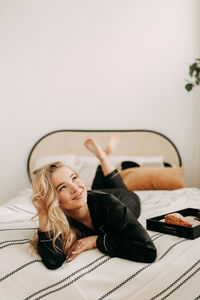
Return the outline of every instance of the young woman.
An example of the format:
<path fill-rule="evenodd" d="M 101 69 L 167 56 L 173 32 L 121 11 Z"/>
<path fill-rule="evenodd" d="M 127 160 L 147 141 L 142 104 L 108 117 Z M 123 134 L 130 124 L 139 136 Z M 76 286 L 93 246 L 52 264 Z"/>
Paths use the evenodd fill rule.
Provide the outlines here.
<path fill-rule="evenodd" d="M 82 252 L 86 250 L 97 248 L 103 253 L 113 257 L 117 257 L 127 259 L 134 261 L 150 263 L 156 260 L 156 249 L 149 235 L 137 219 L 140 214 L 140 201 L 137 195 L 133 192 L 128 190 L 124 184 L 118 172 L 112 165 L 109 159 L 110 154 L 120 139 L 116 136 L 112 135 L 104 152 L 97 143 L 89 138 L 85 143 L 86 148 L 92 152 L 100 161 L 92 186 L 92 190 L 88 192 L 80 177 L 69 167 L 64 165 L 60 162 L 51 163 L 35 171 L 32 184 L 33 190 L 33 194 L 32 201 L 37 210 L 37 214 L 39 217 L 38 239 L 33 243 L 39 253 L 45 266 L 50 269 L 55 269 L 60 267 L 65 261 L 69 262 Z"/>

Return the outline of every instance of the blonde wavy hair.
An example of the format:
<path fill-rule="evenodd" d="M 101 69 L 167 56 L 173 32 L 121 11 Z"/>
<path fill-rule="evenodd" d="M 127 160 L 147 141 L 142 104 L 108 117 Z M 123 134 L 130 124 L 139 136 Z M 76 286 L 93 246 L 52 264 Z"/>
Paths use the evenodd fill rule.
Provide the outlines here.
<path fill-rule="evenodd" d="M 33 191 L 32 198 L 32 202 L 36 209 L 38 213 L 33 217 L 35 218 L 38 216 L 42 217 L 42 216 L 46 215 L 48 220 L 47 224 L 47 228 L 51 228 L 51 230 L 47 231 L 47 235 L 53 242 L 54 250 L 58 250 L 55 244 L 56 239 L 61 235 L 64 246 L 64 250 L 66 254 L 77 239 L 79 234 L 77 230 L 71 227 L 68 221 L 66 214 L 60 205 L 58 192 L 56 190 L 51 179 L 54 172 L 60 168 L 67 167 L 60 161 L 48 164 L 41 168 L 35 170 L 33 173 L 32 187 Z M 38 239 L 37 235 L 32 242 L 32 246 L 37 252 Z"/>

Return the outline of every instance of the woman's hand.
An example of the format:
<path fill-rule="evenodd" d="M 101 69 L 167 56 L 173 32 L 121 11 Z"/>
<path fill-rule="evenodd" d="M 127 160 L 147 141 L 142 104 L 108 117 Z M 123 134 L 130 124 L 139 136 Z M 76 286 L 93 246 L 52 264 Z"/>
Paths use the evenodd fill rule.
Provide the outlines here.
<path fill-rule="evenodd" d="M 96 234 L 95 236 L 91 236 L 77 240 L 75 244 L 73 246 L 68 253 L 67 260 L 65 261 L 69 262 L 73 260 L 77 255 L 86 250 L 88 250 L 96 248 L 96 241 L 98 236 Z"/>

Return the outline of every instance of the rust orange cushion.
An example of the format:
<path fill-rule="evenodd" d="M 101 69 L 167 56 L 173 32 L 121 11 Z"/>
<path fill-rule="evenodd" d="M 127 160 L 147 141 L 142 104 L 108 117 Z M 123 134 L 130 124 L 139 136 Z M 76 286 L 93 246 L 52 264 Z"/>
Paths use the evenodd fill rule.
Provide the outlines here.
<path fill-rule="evenodd" d="M 184 171 L 183 167 L 172 168 L 168 167 L 164 168 L 142 167 L 136 168 L 131 168 L 120 171 L 120 174 L 124 182 L 128 189 L 132 191 L 135 190 L 170 190 L 177 189 L 185 187 L 184 176 Z"/>

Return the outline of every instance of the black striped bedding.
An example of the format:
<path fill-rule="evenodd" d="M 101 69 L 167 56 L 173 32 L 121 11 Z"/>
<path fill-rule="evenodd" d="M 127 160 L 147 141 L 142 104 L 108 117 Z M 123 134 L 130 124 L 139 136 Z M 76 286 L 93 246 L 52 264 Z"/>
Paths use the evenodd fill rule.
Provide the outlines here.
<path fill-rule="evenodd" d="M 132 300 L 191 299 L 200 299 L 200 238 L 190 240 L 157 232 L 149 231 L 158 251 L 158 256 L 155 262 L 151 264 L 139 263 L 117 258 L 110 258 L 96 249 L 82 253 L 71 262 L 63 264 L 59 270 L 49 270 L 44 267 L 39 256 L 30 248 L 30 242 L 37 230 L 37 221 L 30 221 L 35 212 L 30 203 L 30 190 L 12 201 L 0 206 L 0 299 L 30 300 L 43 299 L 98 300 L 102 299 L 123 300 Z M 142 203 L 142 213 L 140 220 L 144 227 L 146 218 L 180 208 L 191 207 L 200 208 L 200 189 L 186 188 L 181 190 L 171 191 L 164 191 L 138 192 Z"/>

